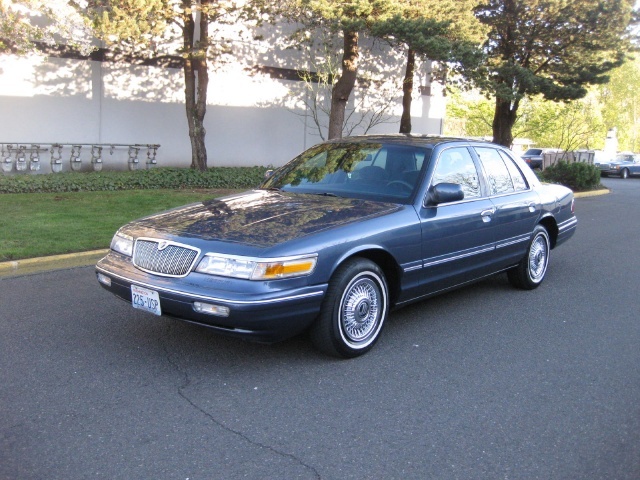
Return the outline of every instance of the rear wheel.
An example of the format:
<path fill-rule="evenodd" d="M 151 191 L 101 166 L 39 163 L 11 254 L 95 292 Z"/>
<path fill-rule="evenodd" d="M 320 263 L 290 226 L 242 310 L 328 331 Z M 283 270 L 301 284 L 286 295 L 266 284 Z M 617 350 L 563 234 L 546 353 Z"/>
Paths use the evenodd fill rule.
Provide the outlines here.
<path fill-rule="evenodd" d="M 548 266 L 550 250 L 550 241 L 548 232 L 543 226 L 539 225 L 535 228 L 525 256 L 517 266 L 507 271 L 509 281 L 518 288 L 530 290 L 538 287 L 542 282 L 545 276 Z"/>
<path fill-rule="evenodd" d="M 625 168 L 620 172 L 620 177 L 623 179 L 627 179 L 629 175 L 629 170 Z"/>
<path fill-rule="evenodd" d="M 384 274 L 377 264 L 364 258 L 353 258 L 341 265 L 332 278 L 319 316 L 311 330 L 311 338 L 317 349 L 328 354 L 348 358 L 356 357 L 369 351 L 378 339 L 388 313 L 388 288 Z"/>

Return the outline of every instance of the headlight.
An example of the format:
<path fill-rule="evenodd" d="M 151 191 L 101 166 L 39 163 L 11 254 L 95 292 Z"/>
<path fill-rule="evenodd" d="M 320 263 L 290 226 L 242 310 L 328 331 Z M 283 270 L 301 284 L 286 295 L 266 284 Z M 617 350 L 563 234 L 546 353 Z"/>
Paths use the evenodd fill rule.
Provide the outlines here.
<path fill-rule="evenodd" d="M 114 236 L 111 242 L 110 248 L 115 251 L 127 256 L 132 256 L 133 250 L 133 244 L 134 242 L 133 237 L 117 232 Z"/>
<path fill-rule="evenodd" d="M 275 259 L 259 259 L 243 257 L 230 257 L 211 254 L 207 254 L 200 262 L 196 271 L 201 273 L 252 280 L 267 280 L 287 278 L 312 274 L 317 262 L 317 255 L 290 257 Z"/>

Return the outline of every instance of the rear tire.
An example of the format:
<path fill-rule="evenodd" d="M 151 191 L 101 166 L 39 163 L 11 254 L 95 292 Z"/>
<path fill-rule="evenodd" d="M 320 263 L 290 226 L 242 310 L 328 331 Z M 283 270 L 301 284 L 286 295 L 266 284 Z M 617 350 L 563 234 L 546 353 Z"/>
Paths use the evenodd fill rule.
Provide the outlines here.
<path fill-rule="evenodd" d="M 318 318 L 311 328 L 311 340 L 317 349 L 327 354 L 345 358 L 357 357 L 369 351 L 377 341 L 388 314 L 389 307 L 387 283 L 384 274 L 378 265 L 371 261 L 363 258 L 352 258 L 343 263 L 336 271 L 331 280 Z"/>
<path fill-rule="evenodd" d="M 507 271 L 508 278 L 512 285 L 520 289 L 531 290 L 536 288 L 543 282 L 547 269 L 549 260 L 550 248 L 550 241 L 548 232 L 543 226 L 537 225 L 533 232 L 532 238 L 529 243 L 526 254 L 517 266 Z"/>

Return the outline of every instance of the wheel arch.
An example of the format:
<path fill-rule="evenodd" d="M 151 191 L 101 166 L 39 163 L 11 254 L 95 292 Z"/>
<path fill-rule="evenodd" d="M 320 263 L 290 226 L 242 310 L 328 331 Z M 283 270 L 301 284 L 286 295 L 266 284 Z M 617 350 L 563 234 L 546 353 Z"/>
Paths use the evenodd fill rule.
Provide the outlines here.
<path fill-rule="evenodd" d="M 549 215 L 541 219 L 539 223 L 541 225 L 546 229 L 549 235 L 550 239 L 551 249 L 555 248 L 558 236 L 559 231 L 557 223 L 553 216 Z"/>
<path fill-rule="evenodd" d="M 333 273 L 345 262 L 356 257 L 368 259 L 378 265 L 383 272 L 385 276 L 389 293 L 389 305 L 394 306 L 400 293 L 401 270 L 400 266 L 394 257 L 387 251 L 381 248 L 370 247 L 357 251 L 351 252 L 339 261 L 336 265 Z"/>

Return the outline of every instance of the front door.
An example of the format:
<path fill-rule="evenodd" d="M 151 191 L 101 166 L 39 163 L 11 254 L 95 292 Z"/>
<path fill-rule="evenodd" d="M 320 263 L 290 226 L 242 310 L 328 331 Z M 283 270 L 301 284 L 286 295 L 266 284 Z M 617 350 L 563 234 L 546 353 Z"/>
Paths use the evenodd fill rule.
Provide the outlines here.
<path fill-rule="evenodd" d="M 466 146 L 444 149 L 439 155 L 431 182 L 431 187 L 441 183 L 455 183 L 461 185 L 465 195 L 463 200 L 446 204 L 424 206 L 420 212 L 422 240 L 424 293 L 428 294 L 457 285 L 490 273 L 494 256 L 495 233 L 493 227 L 494 205 L 484 193 L 477 166 Z"/>

